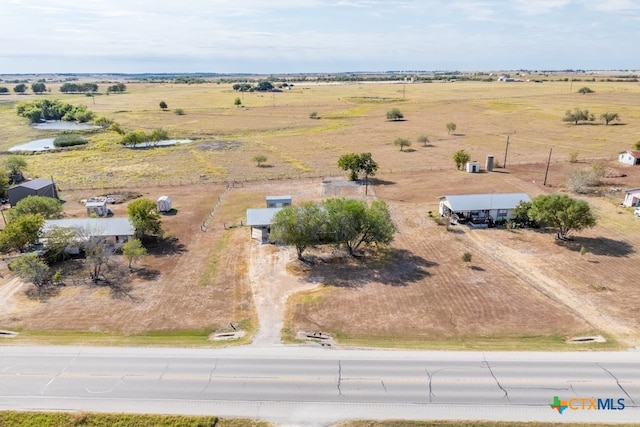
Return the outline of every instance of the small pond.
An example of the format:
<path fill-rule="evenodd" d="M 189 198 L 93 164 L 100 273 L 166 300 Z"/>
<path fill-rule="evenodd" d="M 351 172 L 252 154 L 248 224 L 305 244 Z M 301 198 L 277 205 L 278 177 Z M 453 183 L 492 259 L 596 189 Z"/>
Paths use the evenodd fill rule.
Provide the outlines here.
<path fill-rule="evenodd" d="M 9 152 L 20 151 L 33 152 L 50 150 L 54 148 L 54 142 L 55 138 L 46 138 L 42 139 L 34 140 L 24 144 L 14 146 L 8 149 Z M 167 140 L 155 142 L 148 142 L 141 144 L 139 144 L 134 147 L 129 146 L 129 148 L 148 148 L 158 146 L 169 146 L 189 143 L 194 141 L 187 139 L 170 139 L 172 140 Z"/>
<path fill-rule="evenodd" d="M 92 125 L 85 123 L 81 123 L 66 121 L 47 121 L 34 124 L 33 127 L 40 130 L 86 130 L 99 129 L 102 127 Z"/>
<path fill-rule="evenodd" d="M 170 146 L 180 144 L 184 144 L 189 143 L 194 141 L 187 139 L 169 139 L 171 140 L 166 140 L 154 142 L 147 142 L 139 144 L 138 143 L 135 147 L 131 146 L 127 146 L 130 148 L 147 148 L 161 146 Z"/>
<path fill-rule="evenodd" d="M 45 139 L 34 140 L 24 144 L 14 146 L 8 149 L 9 152 L 16 151 L 27 151 L 31 152 L 36 151 L 45 151 L 54 148 L 54 138 L 43 138 Z"/>

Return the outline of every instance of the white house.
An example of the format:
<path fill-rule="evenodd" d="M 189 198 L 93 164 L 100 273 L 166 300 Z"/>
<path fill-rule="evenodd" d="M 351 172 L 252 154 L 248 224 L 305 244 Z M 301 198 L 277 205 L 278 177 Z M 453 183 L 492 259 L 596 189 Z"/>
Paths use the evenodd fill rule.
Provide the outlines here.
<path fill-rule="evenodd" d="M 618 153 L 618 161 L 625 164 L 632 165 L 640 165 L 640 151 L 629 150 Z"/>
<path fill-rule="evenodd" d="M 531 202 L 530 197 L 525 193 L 489 193 L 485 194 L 449 195 L 440 196 L 439 211 L 440 215 L 449 217 L 461 223 L 467 222 L 473 225 L 491 225 L 494 221 L 507 220 L 513 218 L 515 208 L 522 202 Z"/>
<path fill-rule="evenodd" d="M 76 230 L 77 240 L 80 244 L 84 241 L 94 238 L 102 238 L 105 245 L 112 247 L 116 249 L 120 247 L 135 235 L 135 229 L 127 217 L 113 217 L 111 218 L 72 218 L 52 220 L 45 220 L 41 233 L 43 234 L 57 227 Z M 78 252 L 80 248 L 68 248 L 68 253 Z M 46 240 L 42 242 L 46 247 Z"/>
<path fill-rule="evenodd" d="M 640 205 L 640 188 L 635 188 L 631 189 L 625 190 L 625 197 L 623 202 L 622 203 L 623 206 L 628 207 L 639 207 Z"/>

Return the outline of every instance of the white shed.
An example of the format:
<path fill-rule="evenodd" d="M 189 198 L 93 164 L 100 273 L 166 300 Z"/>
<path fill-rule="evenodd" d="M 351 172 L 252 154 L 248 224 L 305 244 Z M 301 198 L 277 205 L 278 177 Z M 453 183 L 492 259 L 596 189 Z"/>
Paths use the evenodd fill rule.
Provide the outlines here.
<path fill-rule="evenodd" d="M 158 198 L 157 203 L 157 208 L 158 212 L 170 212 L 172 208 L 171 204 L 171 200 L 170 197 L 165 195 Z"/>
<path fill-rule="evenodd" d="M 628 150 L 618 153 L 618 161 L 629 165 L 640 165 L 640 151 Z"/>
<path fill-rule="evenodd" d="M 478 161 L 470 161 L 466 163 L 465 168 L 466 172 L 471 173 L 476 173 L 480 172 L 480 165 Z"/>
<path fill-rule="evenodd" d="M 106 204 L 106 200 L 100 200 L 96 201 L 87 202 L 85 206 L 87 211 L 88 216 L 89 215 L 104 216 L 108 214 L 108 210 Z"/>

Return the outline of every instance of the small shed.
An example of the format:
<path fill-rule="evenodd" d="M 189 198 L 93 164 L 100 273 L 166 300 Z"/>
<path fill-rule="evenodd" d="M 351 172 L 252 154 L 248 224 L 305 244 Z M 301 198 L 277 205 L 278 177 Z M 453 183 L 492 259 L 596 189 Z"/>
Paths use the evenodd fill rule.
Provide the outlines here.
<path fill-rule="evenodd" d="M 273 216 L 283 208 L 277 208 L 247 209 L 246 215 L 247 219 L 247 224 L 251 229 L 251 237 L 263 243 L 268 243 L 269 239 L 270 228 L 273 221 Z"/>
<path fill-rule="evenodd" d="M 95 201 L 87 202 L 85 205 L 87 212 L 87 214 L 91 216 L 91 215 L 104 216 L 108 214 L 108 210 L 106 204 L 106 200 Z"/>
<path fill-rule="evenodd" d="M 266 202 L 267 208 L 280 208 L 286 206 L 291 206 L 292 202 L 292 196 L 288 195 L 283 196 L 266 196 Z"/>
<path fill-rule="evenodd" d="M 625 164 L 632 165 L 640 165 L 640 151 L 629 150 L 618 153 L 618 161 Z"/>
<path fill-rule="evenodd" d="M 42 196 L 54 198 L 58 198 L 57 190 L 53 180 L 38 178 L 32 180 L 23 182 L 7 190 L 8 197 L 10 205 L 14 206 L 21 200 L 29 196 Z"/>
<path fill-rule="evenodd" d="M 466 163 L 465 168 L 466 172 L 471 173 L 476 173 L 480 172 L 480 163 L 477 161 L 470 161 Z"/>
<path fill-rule="evenodd" d="M 625 190 L 625 197 L 623 202 L 622 203 L 623 206 L 628 207 L 639 207 L 640 205 L 640 188 L 635 188 L 631 189 Z"/>
<path fill-rule="evenodd" d="M 172 208 L 171 201 L 170 197 L 165 195 L 164 196 L 160 196 L 157 200 L 157 211 L 163 213 L 170 212 Z"/>

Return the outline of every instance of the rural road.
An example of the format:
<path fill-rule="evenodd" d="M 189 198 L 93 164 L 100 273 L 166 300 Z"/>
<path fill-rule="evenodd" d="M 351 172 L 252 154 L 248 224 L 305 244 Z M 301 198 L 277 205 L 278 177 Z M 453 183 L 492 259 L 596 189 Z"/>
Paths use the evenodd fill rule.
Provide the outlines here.
<path fill-rule="evenodd" d="M 254 347 L 211 349 L 58 347 L 35 347 L 0 346 L 0 409 L 130 412 L 188 414 L 213 414 L 221 416 L 240 416 L 268 420 L 280 425 L 319 426 L 346 419 L 365 418 L 388 419 L 472 419 L 556 422 L 637 422 L 640 418 L 640 352 L 576 352 L 572 353 L 518 352 L 449 352 L 342 350 L 311 347 Z M 550 408 L 555 396 L 567 401 L 573 398 L 612 398 L 616 408 L 619 399 L 624 399 L 624 410 L 567 409 L 561 414 Z M 573 400 L 573 406 L 579 409 L 581 401 Z"/>
<path fill-rule="evenodd" d="M 15 277 L 15 278 L 10 279 L 7 283 L 0 285 L 0 313 L 4 311 L 8 311 L 11 297 L 17 292 L 19 288 L 23 286 L 23 282 L 19 278 Z"/>

